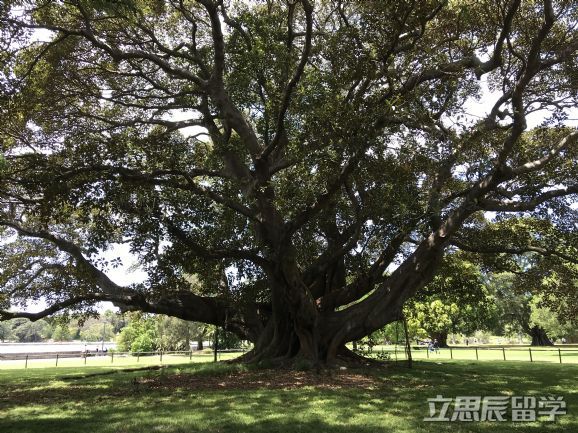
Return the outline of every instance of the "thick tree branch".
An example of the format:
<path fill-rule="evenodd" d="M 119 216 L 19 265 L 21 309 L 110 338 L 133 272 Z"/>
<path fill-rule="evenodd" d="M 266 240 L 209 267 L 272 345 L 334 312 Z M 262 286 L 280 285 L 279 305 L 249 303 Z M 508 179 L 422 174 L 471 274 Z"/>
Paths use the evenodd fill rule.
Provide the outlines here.
<path fill-rule="evenodd" d="M 349 158 L 342 168 L 337 178 L 327 186 L 327 191 L 318 196 L 313 204 L 300 212 L 290 221 L 286 223 L 287 234 L 292 234 L 312 219 L 316 215 L 329 205 L 335 193 L 340 190 L 356 167 L 359 160 L 365 152 L 365 147 L 359 146 L 354 155 Z"/>
<path fill-rule="evenodd" d="M 295 88 L 301 79 L 311 51 L 313 26 L 313 7 L 308 0 L 300 0 L 305 12 L 306 22 L 306 26 L 305 41 L 300 61 L 295 71 L 293 76 L 287 85 L 283 94 L 282 101 L 278 113 L 276 130 L 275 134 L 270 144 L 265 148 L 260 156 L 261 159 L 267 159 L 273 150 L 279 145 L 281 138 L 284 133 L 284 120 Z"/>
<path fill-rule="evenodd" d="M 521 0 L 515 0 L 511 2 L 506 15 L 491 58 L 487 62 L 482 62 L 478 57 L 474 55 L 452 62 L 439 65 L 433 68 L 427 69 L 410 77 L 405 83 L 402 91 L 407 92 L 413 89 L 418 85 L 425 82 L 440 78 L 460 72 L 465 69 L 473 69 L 478 78 L 500 66 L 502 62 L 502 55 L 504 43 L 511 30 L 512 23 L 515 15 L 520 6 Z"/>
<path fill-rule="evenodd" d="M 400 233 L 392 239 L 392 240 L 382 252 L 378 258 L 371 266 L 366 273 L 362 274 L 346 286 L 330 292 L 323 296 L 318 302 L 319 308 L 324 311 L 333 311 L 335 308 L 349 304 L 371 292 L 378 283 L 382 282 L 385 278 L 383 275 L 387 268 L 393 261 L 405 239 L 406 233 Z"/>
<path fill-rule="evenodd" d="M 257 251 L 226 249 L 209 249 L 203 246 L 190 237 L 181 229 L 170 221 L 167 221 L 167 225 L 169 232 L 181 241 L 193 254 L 206 259 L 229 259 L 248 260 L 265 269 L 270 269 L 272 265 L 269 261 L 257 254 Z"/>
<path fill-rule="evenodd" d="M 552 149 L 543 157 L 526 163 L 512 169 L 512 174 L 517 175 L 524 174 L 530 172 L 539 170 L 547 164 L 559 154 L 560 152 L 576 142 L 578 138 L 578 129 L 569 134 L 565 137 Z"/>
<path fill-rule="evenodd" d="M 118 175 L 126 181 L 143 182 L 153 185 L 162 185 L 178 189 L 190 191 L 200 196 L 204 196 L 217 203 L 229 208 L 246 217 L 254 221 L 259 221 L 256 212 L 236 201 L 222 195 L 207 187 L 202 186 L 195 181 L 195 177 L 210 177 L 231 178 L 227 173 L 220 171 L 193 168 L 188 171 L 176 170 L 156 170 L 148 173 L 137 170 L 124 167 L 117 167 L 105 165 L 95 165 L 66 171 L 59 175 L 56 179 L 63 180 L 74 177 L 79 174 L 95 172 L 98 173 L 106 173 Z M 187 183 L 180 182 L 173 179 L 175 176 L 183 178 Z"/>
<path fill-rule="evenodd" d="M 480 208 L 487 211 L 506 212 L 518 212 L 531 211 L 541 204 L 549 200 L 556 198 L 574 194 L 578 194 L 578 185 L 571 185 L 564 187 L 551 190 L 543 193 L 527 201 L 509 200 L 503 200 L 501 201 L 489 199 L 480 199 L 478 203 Z"/>
<path fill-rule="evenodd" d="M 56 236 L 44 230 L 35 230 L 26 228 L 19 224 L 11 221 L 0 220 L 0 226 L 4 226 L 12 228 L 21 236 L 47 240 L 57 247 L 60 251 L 68 253 L 76 261 L 80 271 L 84 272 L 104 293 L 118 298 L 131 295 L 132 291 L 116 284 L 109 277 L 90 262 L 84 255 L 80 247 L 72 242 Z"/>
<path fill-rule="evenodd" d="M 30 276 L 26 280 L 19 284 L 13 287 L 7 295 L 12 296 L 23 290 L 27 289 L 36 279 L 46 271 L 56 269 L 63 270 L 66 268 L 62 265 L 57 263 L 51 263 L 47 264 L 43 264 Z M 27 266 L 27 269 L 23 270 L 20 272 L 31 269 L 33 265 L 31 266 Z M 35 263 L 40 263 L 39 259 L 37 262 Z"/>
<path fill-rule="evenodd" d="M 32 321 L 36 321 L 59 312 L 68 308 L 73 307 L 84 302 L 107 301 L 111 299 L 110 296 L 98 294 L 92 294 L 90 295 L 86 295 L 70 298 L 53 304 L 40 312 L 33 313 L 22 311 L 14 311 L 0 310 L 0 321 L 8 320 L 16 318 L 25 318 Z"/>
<path fill-rule="evenodd" d="M 214 56 L 214 62 L 212 74 L 207 87 L 212 99 L 221 112 L 224 118 L 239 135 L 248 149 L 252 157 L 256 160 L 262 149 L 259 140 L 255 132 L 230 98 L 224 86 L 225 52 L 225 45 L 223 33 L 221 27 L 221 22 L 217 4 L 211 0 L 198 0 L 205 8 L 209 16 L 211 22 Z"/>
<path fill-rule="evenodd" d="M 488 254 L 500 254 L 500 253 L 516 255 L 532 252 L 538 253 L 544 256 L 555 256 L 572 263 L 578 264 L 578 257 L 574 257 L 562 252 L 541 247 L 529 245 L 518 247 L 496 246 L 475 246 L 467 244 L 458 239 L 455 238 L 451 240 L 451 244 L 462 250 L 475 253 Z"/>

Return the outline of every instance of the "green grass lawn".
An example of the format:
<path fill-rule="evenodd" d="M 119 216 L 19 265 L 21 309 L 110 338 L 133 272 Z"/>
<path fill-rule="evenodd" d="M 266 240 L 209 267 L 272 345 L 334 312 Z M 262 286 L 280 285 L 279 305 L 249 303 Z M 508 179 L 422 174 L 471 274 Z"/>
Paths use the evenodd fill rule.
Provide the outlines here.
<path fill-rule="evenodd" d="M 248 369 L 244 366 L 204 363 L 175 365 L 156 371 L 119 372 L 108 375 L 78 378 L 89 373 L 105 372 L 120 366 L 70 368 L 66 367 L 35 369 L 0 369 L 0 432 L 5 433 L 151 432 L 272 433 L 279 432 L 346 433 L 407 432 L 518 432 L 523 433 L 578 432 L 578 366 L 550 363 L 467 361 L 417 361 L 411 371 L 399 363 L 384 369 L 365 371 L 351 369 L 318 376 L 310 372 L 290 372 Z M 568 406 L 568 413 L 553 423 L 542 420 L 530 423 L 492 422 L 459 423 L 455 422 L 434 423 L 422 421 L 428 414 L 427 399 L 439 394 L 448 397 L 465 396 L 562 395 Z"/>

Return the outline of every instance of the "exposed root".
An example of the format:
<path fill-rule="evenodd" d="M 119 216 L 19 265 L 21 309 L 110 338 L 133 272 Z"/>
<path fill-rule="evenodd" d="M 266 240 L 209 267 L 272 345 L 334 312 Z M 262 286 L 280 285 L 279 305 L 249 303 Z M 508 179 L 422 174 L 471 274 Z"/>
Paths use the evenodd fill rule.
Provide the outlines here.
<path fill-rule="evenodd" d="M 298 371 L 313 370 L 319 372 L 329 370 L 348 368 L 382 368 L 387 367 L 390 363 L 374 359 L 365 357 L 354 352 L 343 345 L 334 358 L 325 360 L 314 360 L 302 354 L 291 356 L 265 357 L 262 353 L 257 353 L 254 349 L 235 359 L 226 361 L 227 363 L 236 364 L 240 363 L 244 364 L 253 365 L 267 369 L 273 368 Z"/>

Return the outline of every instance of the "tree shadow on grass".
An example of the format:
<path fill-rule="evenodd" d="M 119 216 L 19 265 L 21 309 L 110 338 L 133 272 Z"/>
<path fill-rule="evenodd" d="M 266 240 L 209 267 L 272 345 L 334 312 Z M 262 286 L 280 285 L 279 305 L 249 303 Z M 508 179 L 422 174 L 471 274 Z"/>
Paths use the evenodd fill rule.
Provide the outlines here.
<path fill-rule="evenodd" d="M 0 421 L 1 431 L 23 433 L 50 432 L 75 433 L 79 432 L 128 433 L 146 432 L 189 433 L 201 432 L 222 433 L 295 433 L 349 433 L 430 432 L 507 432 L 520 431 L 531 433 L 575 431 L 576 423 L 567 425 L 540 423 L 517 425 L 510 423 L 425 423 L 422 418 L 427 415 L 425 405 L 403 399 L 399 394 L 393 394 L 386 398 L 363 394 L 353 398 L 341 394 L 317 393 L 313 390 L 301 393 L 293 389 L 284 396 L 265 391 L 262 395 L 246 395 L 236 392 L 219 395 L 182 396 L 170 399 L 166 397 L 149 397 L 130 403 L 115 404 L 111 400 L 105 404 L 88 408 L 80 406 L 76 409 L 64 407 L 58 417 L 49 417 L 40 407 L 35 418 L 32 413 L 22 413 L 19 418 Z"/>
<path fill-rule="evenodd" d="M 132 388 L 133 379 L 145 377 L 135 373 L 78 380 L 73 383 L 41 383 L 38 379 L 30 381 L 31 388 L 18 389 L 20 397 L 15 393 L 0 405 L 0 431 L 12 433 L 89 432 L 119 433 L 154 432 L 223 432 L 271 433 L 280 432 L 350 433 L 401 432 L 519 432 L 538 433 L 578 431 L 578 421 L 570 410 L 578 405 L 578 398 L 575 379 L 578 369 L 547 368 L 543 366 L 524 368 L 518 364 L 503 365 L 471 363 L 437 365 L 433 363 L 417 363 L 413 370 L 398 367 L 376 374 L 381 381 L 373 388 L 356 388 L 322 389 L 311 387 L 288 389 L 256 389 L 196 390 L 186 386 L 154 389 Z M 450 397 L 461 395 L 565 395 L 569 410 L 569 414 L 556 423 L 430 423 L 422 421 L 428 414 L 427 398 L 439 395 Z M 146 377 L 163 378 L 159 373 Z"/>

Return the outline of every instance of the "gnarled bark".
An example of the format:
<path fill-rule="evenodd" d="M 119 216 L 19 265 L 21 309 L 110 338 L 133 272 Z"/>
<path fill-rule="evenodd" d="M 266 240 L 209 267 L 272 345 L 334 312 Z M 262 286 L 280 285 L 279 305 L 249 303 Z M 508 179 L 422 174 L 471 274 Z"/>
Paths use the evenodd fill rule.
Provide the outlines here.
<path fill-rule="evenodd" d="M 553 346 L 552 342 L 544 329 L 536 325 L 530 329 L 530 335 L 532 338 L 531 346 Z"/>

